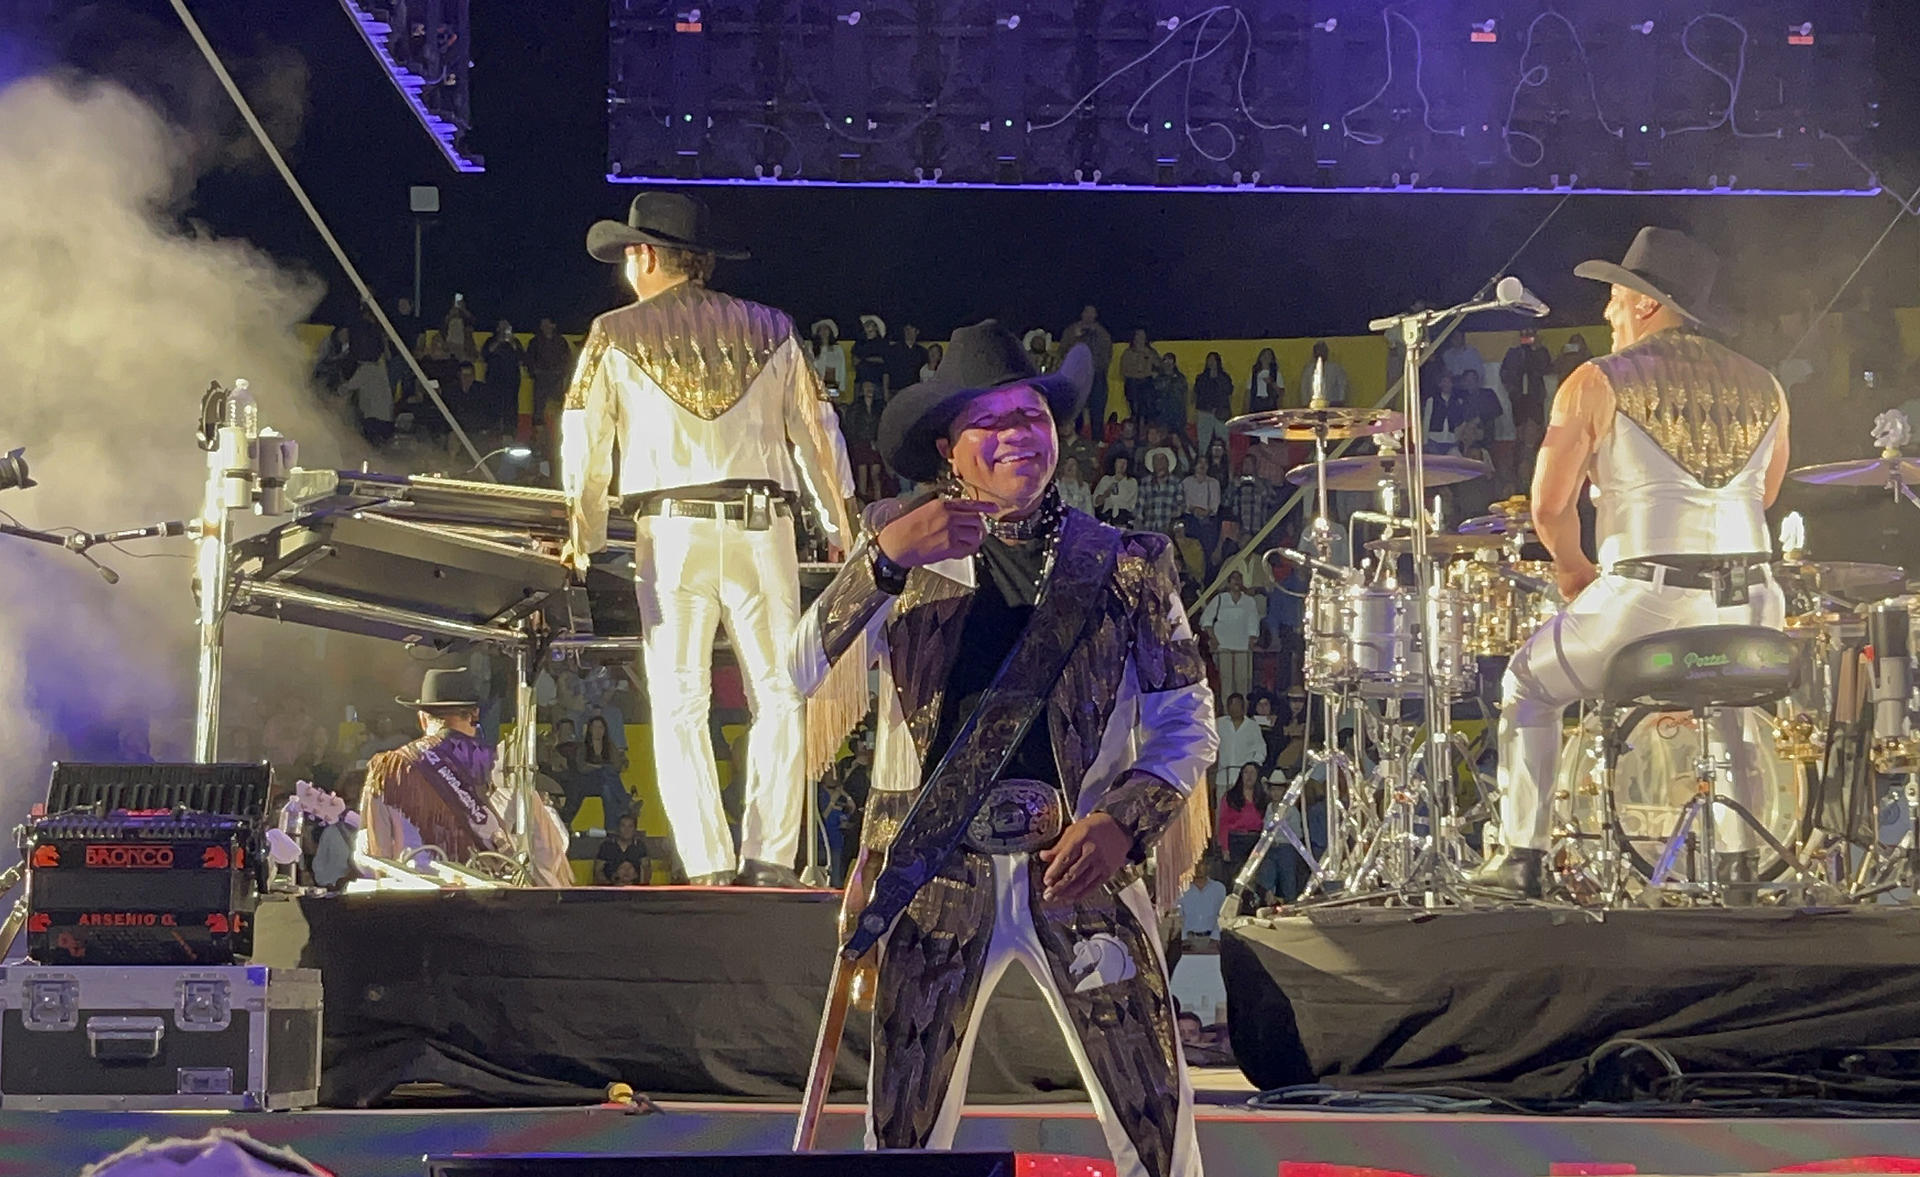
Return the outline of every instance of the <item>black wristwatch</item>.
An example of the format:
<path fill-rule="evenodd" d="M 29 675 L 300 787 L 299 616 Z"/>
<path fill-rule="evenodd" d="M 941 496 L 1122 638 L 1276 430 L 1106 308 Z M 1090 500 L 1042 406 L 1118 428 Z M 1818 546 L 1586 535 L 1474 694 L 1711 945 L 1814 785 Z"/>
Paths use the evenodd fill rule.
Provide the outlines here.
<path fill-rule="evenodd" d="M 886 555 L 877 541 L 872 544 L 871 569 L 877 587 L 886 594 L 897 596 L 904 592 L 909 572 L 908 568 L 895 562 Z"/>

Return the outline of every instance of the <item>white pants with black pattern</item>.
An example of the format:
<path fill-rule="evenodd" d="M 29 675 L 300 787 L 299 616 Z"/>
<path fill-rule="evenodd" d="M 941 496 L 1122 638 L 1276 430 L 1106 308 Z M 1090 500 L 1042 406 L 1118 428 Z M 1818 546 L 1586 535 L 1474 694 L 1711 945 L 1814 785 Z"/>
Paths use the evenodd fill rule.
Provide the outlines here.
<path fill-rule="evenodd" d="M 1031 870 L 1042 868 L 1026 855 L 995 855 L 992 860 L 995 901 L 993 930 L 973 1007 L 960 1046 L 959 1055 L 925 1148 L 951 1149 L 962 1120 L 971 1061 L 990 996 L 1007 969 L 1016 962 L 1024 966 L 1040 990 L 1065 1039 L 1103 1131 L 1119 1177 L 1203 1177 L 1195 1126 L 1192 1088 L 1183 1059 L 1176 1053 L 1179 1094 L 1171 1166 L 1164 1174 L 1144 1162 L 1124 1126 L 1081 1039 L 1034 925 Z M 1111 952 L 1087 952 L 1078 990 L 1130 981 L 1139 970 L 1157 970 L 1165 977 L 1167 969 L 1153 930 L 1158 926 L 1146 884 L 1136 881 L 1119 890 L 1118 900 L 1149 934 L 1153 960 L 1133 960 Z M 867 1148 L 879 1146 L 869 1101 Z"/>

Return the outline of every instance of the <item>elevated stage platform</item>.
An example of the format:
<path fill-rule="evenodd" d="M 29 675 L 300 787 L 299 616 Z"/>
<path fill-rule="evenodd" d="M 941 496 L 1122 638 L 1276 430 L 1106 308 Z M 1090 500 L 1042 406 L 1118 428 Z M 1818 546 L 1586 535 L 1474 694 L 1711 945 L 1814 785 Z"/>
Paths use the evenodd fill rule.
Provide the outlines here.
<path fill-rule="evenodd" d="M 1833 911 L 1575 913 L 1534 909 L 1438 913 L 1360 911 L 1245 925 L 1229 933 L 1222 958 L 1236 1048 L 1247 1071 L 1201 1071 L 1200 1139 L 1210 1177 L 1584 1177 L 1596 1174 L 1730 1174 L 1810 1168 L 1858 1172 L 1920 1171 L 1920 1095 L 1897 1080 L 1882 1085 L 1877 1106 L 1772 1100 L 1735 1116 L 1703 1103 L 1654 1109 L 1575 1081 L 1620 1082 L 1645 1073 L 1591 1068 L 1596 1046 L 1629 1036 L 1662 1049 L 1688 1072 L 1828 1066 L 1844 1078 L 1847 1056 L 1894 1063 L 1920 1052 L 1920 914 L 1901 906 Z M 71 1173 L 142 1136 L 198 1135 L 218 1123 L 294 1149 L 345 1177 L 414 1177 L 425 1154 L 562 1152 L 671 1154 L 786 1151 L 830 962 L 837 896 L 819 892 L 637 888 L 320 897 L 263 906 L 257 960 L 322 968 L 327 1002 L 323 1109 L 270 1115 L 0 1112 L 0 1177 Z M 996 996 L 959 1147 L 1104 1158 L 1104 1142 L 1038 994 L 1016 969 Z M 866 1039 L 854 1019 L 820 1140 L 827 1150 L 859 1147 Z M 1391 1093 L 1395 1111 L 1251 1107 L 1254 1082 Z M 588 1105 L 614 1080 L 656 1097 L 660 1115 Z M 1489 1096 L 1448 1113 L 1406 1111 L 1420 1095 Z M 465 1087 L 459 1108 L 413 1102 L 421 1083 Z M 1504 1115 L 1505 1099 L 1559 1098 L 1562 1115 Z M 1656 1054 L 1618 1052 L 1643 1067 Z"/>

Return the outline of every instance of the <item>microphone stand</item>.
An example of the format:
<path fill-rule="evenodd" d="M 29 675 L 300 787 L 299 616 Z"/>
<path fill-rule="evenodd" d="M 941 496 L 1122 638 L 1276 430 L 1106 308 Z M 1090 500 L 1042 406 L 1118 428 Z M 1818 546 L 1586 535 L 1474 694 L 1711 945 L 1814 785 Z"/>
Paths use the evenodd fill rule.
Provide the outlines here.
<path fill-rule="evenodd" d="M 176 521 L 125 531 L 106 533 L 77 533 L 65 534 L 42 531 L 12 525 L 0 524 L 0 535 L 8 535 L 65 549 L 80 557 L 95 568 L 108 584 L 117 584 L 120 578 L 116 572 L 90 555 L 87 549 L 101 543 L 112 544 L 128 540 L 178 535 L 183 533 L 184 525 Z"/>
<path fill-rule="evenodd" d="M 1429 810 L 1429 834 L 1422 858 L 1431 868 L 1430 874 L 1415 868 L 1403 883 L 1403 893 L 1419 889 L 1430 907 L 1441 895 L 1456 899 L 1464 879 L 1462 864 L 1455 860 L 1461 833 L 1456 827 L 1451 736 L 1451 701 L 1443 697 L 1436 680 L 1434 658 L 1439 626 L 1429 554 L 1424 465 L 1426 423 L 1420 371 L 1428 357 L 1435 324 L 1451 321 L 1448 329 L 1472 313 L 1501 309 L 1532 313 L 1531 309 L 1499 295 L 1442 309 L 1417 311 L 1371 320 L 1368 330 L 1383 333 L 1400 344 L 1403 351 L 1402 386 L 1407 422 L 1405 478 L 1416 526 L 1410 529 L 1414 578 L 1422 628 L 1423 701 L 1427 731 L 1424 764 Z M 1411 775 L 1411 762 L 1402 770 Z"/>

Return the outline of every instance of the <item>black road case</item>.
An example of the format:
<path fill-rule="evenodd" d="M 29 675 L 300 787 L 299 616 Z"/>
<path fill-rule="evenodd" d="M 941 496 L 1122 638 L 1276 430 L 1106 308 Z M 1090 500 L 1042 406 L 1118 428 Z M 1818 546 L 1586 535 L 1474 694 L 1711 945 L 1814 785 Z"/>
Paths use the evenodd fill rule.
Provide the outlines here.
<path fill-rule="evenodd" d="M 8 1109 L 89 1110 L 257 1110 L 308 1107 L 318 1101 L 322 992 L 319 971 L 260 966 L 110 966 L 66 967 L 18 964 L 0 968 L 0 1106 Z"/>

